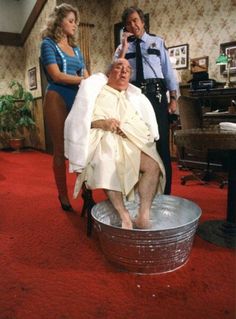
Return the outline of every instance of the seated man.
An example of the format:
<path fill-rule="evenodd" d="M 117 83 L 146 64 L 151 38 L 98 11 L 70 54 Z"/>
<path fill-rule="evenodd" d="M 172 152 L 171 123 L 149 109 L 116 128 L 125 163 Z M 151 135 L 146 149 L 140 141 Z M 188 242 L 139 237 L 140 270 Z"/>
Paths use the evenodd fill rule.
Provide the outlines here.
<path fill-rule="evenodd" d="M 165 181 L 165 173 L 162 161 L 156 150 L 154 140 L 159 137 L 154 111 L 148 99 L 141 93 L 140 89 L 129 83 L 131 68 L 127 59 L 118 59 L 111 66 L 107 74 L 108 78 L 103 74 L 99 73 L 91 76 L 87 79 L 83 80 L 71 111 L 68 116 L 65 123 L 65 154 L 69 161 L 69 171 L 79 173 L 76 182 L 74 196 L 78 194 L 84 181 L 89 189 L 105 189 L 109 199 L 120 216 L 122 228 L 133 229 L 133 223 L 139 228 L 149 228 L 150 224 L 149 217 L 152 200 L 157 192 L 163 193 Z M 137 218 L 132 221 L 123 201 L 123 197 L 134 198 L 134 192 L 137 188 L 140 199 L 140 205 Z"/>

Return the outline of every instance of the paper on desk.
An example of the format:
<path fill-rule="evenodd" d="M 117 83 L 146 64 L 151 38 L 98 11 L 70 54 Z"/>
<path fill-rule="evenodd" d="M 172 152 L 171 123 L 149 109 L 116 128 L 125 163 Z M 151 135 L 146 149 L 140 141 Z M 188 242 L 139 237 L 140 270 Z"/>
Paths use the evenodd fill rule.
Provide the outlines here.
<path fill-rule="evenodd" d="M 204 115 L 218 115 L 216 116 L 228 114 L 230 113 L 227 111 L 225 111 L 223 112 L 218 109 L 217 110 L 210 112 L 205 112 Z"/>
<path fill-rule="evenodd" d="M 219 109 L 209 112 L 205 112 L 204 115 L 209 115 L 219 113 Z"/>
<path fill-rule="evenodd" d="M 236 131 L 236 123 L 228 122 L 221 122 L 219 123 L 220 129 L 225 130 Z"/>

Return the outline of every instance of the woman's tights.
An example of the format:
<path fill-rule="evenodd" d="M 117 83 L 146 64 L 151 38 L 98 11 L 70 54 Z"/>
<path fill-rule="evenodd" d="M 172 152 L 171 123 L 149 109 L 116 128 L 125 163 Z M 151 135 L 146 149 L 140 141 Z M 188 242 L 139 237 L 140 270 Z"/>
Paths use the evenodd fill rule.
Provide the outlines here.
<path fill-rule="evenodd" d="M 69 204 L 68 192 L 67 188 L 66 177 L 66 167 L 64 153 L 64 123 L 68 113 L 64 101 L 58 93 L 54 91 L 47 91 L 44 102 L 44 112 L 46 123 L 52 140 L 53 146 L 53 169 L 55 180 L 57 186 L 59 198 L 65 204 Z"/>

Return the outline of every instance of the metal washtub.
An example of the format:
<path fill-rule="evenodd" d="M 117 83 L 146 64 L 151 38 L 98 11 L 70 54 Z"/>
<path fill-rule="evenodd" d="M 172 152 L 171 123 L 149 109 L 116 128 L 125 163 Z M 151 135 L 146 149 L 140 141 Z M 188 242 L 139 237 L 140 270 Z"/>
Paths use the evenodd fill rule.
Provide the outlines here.
<path fill-rule="evenodd" d="M 154 198 L 150 214 L 151 224 L 150 229 L 122 229 L 120 226 L 120 218 L 111 204 L 108 200 L 101 202 L 93 207 L 92 214 L 102 250 L 108 260 L 125 270 L 137 273 L 163 273 L 172 271 L 184 265 L 188 260 L 191 250 L 195 233 L 201 213 L 201 209 L 193 202 L 179 197 L 168 195 L 159 195 Z M 125 205 L 129 211 L 132 218 L 136 216 L 140 199 L 136 198 L 136 202 L 125 202 Z"/>

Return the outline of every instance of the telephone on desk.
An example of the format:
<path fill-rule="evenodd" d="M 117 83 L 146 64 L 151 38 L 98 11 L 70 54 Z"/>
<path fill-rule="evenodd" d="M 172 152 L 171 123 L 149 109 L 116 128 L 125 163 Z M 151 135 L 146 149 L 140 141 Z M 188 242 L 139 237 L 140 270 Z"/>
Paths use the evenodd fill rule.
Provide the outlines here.
<path fill-rule="evenodd" d="M 216 85 L 216 81 L 212 79 L 207 79 L 209 80 L 197 81 L 195 83 L 195 81 L 191 83 L 190 88 L 193 90 L 201 90 L 206 89 L 206 90 L 214 88 Z"/>
<path fill-rule="evenodd" d="M 209 76 L 207 72 L 196 72 L 198 73 L 193 73 L 193 78 L 189 81 L 190 83 L 190 89 L 193 90 L 206 90 L 214 88 L 216 85 L 216 81 L 212 79 L 209 79 Z"/>

